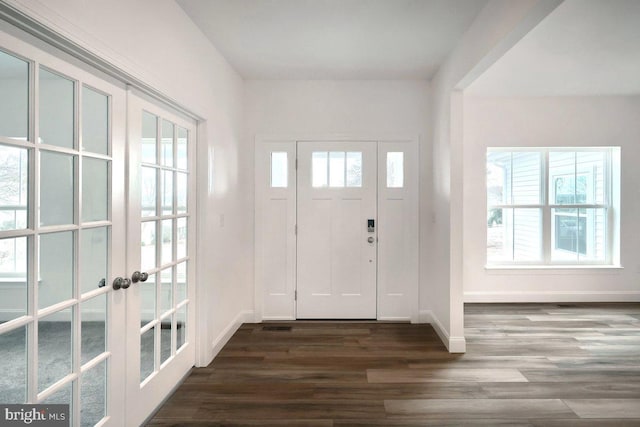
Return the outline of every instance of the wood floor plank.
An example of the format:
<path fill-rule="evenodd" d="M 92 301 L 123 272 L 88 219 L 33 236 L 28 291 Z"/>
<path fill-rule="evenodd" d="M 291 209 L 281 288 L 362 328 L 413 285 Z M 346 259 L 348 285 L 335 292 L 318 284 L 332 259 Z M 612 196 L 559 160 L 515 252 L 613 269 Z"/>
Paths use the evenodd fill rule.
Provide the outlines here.
<path fill-rule="evenodd" d="M 640 418 L 640 399 L 569 399 L 564 401 L 572 410 L 582 418 L 597 418 L 599 419 L 614 418 L 624 419 L 629 418 Z"/>
<path fill-rule="evenodd" d="M 528 380 L 516 369 L 500 369 L 490 368 L 480 369 L 458 368 L 446 368 L 442 369 L 367 369 L 367 378 L 369 383 L 415 383 L 438 382 L 526 382 Z"/>

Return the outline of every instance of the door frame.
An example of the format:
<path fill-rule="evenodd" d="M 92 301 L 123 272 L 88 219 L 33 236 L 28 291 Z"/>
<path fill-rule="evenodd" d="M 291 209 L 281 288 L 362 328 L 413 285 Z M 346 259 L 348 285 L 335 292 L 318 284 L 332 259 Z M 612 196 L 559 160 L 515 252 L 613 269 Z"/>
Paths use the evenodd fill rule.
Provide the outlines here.
<path fill-rule="evenodd" d="M 412 155 L 406 158 L 405 164 L 409 171 L 405 179 L 412 187 L 410 200 L 411 212 L 411 233 L 415 236 L 414 253 L 407 291 L 411 298 L 410 306 L 405 308 L 401 314 L 386 315 L 381 313 L 382 295 L 380 291 L 379 271 L 376 276 L 378 314 L 377 320 L 419 322 L 419 225 L 418 221 L 419 211 L 418 199 L 419 193 L 418 164 L 419 136 L 408 134 L 380 134 L 374 135 L 354 134 L 279 135 L 257 135 L 254 140 L 255 156 L 255 189 L 254 252 L 255 261 L 254 278 L 254 322 L 274 320 L 296 320 L 296 272 L 297 174 L 297 143 L 302 142 L 366 142 L 377 144 L 379 154 L 382 146 L 386 144 L 405 144 Z M 281 260 L 286 264 L 286 272 L 278 272 L 282 282 L 280 292 L 269 292 L 269 283 L 272 272 L 268 271 L 270 265 L 267 255 L 274 231 L 266 222 L 269 201 L 277 201 L 286 206 L 286 230 L 280 232 L 279 237 L 286 246 L 286 259 Z M 270 171 L 269 156 L 270 151 L 288 152 L 288 188 L 271 189 L 269 185 Z M 378 164 L 377 212 L 380 213 L 380 184 L 382 175 Z M 382 224 L 378 219 L 378 232 Z"/>

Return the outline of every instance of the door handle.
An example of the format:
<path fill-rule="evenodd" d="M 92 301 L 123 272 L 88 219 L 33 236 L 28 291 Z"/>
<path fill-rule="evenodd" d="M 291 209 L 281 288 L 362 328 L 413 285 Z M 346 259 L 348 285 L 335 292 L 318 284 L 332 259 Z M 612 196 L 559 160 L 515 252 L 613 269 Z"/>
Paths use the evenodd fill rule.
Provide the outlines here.
<path fill-rule="evenodd" d="M 369 242 L 367 243 L 373 243 L 375 242 L 375 238 L 373 236 L 369 236 L 371 237 L 368 237 L 367 241 Z"/>
<path fill-rule="evenodd" d="M 116 277 L 112 283 L 112 287 L 114 290 L 125 289 L 129 288 L 131 284 L 131 280 L 128 278 Z"/>
<path fill-rule="evenodd" d="M 131 278 L 131 282 L 134 283 L 141 282 L 145 282 L 148 278 L 148 273 L 144 272 L 136 271 L 132 274 Z"/>

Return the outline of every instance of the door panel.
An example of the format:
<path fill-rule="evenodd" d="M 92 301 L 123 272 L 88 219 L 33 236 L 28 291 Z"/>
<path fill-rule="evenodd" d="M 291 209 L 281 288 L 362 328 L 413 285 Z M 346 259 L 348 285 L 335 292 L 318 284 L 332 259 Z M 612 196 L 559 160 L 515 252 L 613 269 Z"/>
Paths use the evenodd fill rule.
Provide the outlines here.
<path fill-rule="evenodd" d="M 369 232 L 367 226 L 368 219 L 376 220 L 376 176 L 377 161 L 376 144 L 368 142 L 298 142 L 298 190 L 297 291 L 297 318 L 376 318 L 376 231 Z"/>

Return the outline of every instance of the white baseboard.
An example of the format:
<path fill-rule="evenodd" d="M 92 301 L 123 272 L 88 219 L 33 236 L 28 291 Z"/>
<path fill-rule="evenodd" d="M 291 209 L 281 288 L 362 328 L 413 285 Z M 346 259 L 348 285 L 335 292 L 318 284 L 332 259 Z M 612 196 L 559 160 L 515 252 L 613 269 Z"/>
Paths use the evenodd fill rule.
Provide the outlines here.
<path fill-rule="evenodd" d="M 466 340 L 464 336 L 450 336 L 448 331 L 443 326 L 435 314 L 430 310 L 422 310 L 419 314 L 419 323 L 430 323 L 450 353 L 462 353 L 466 352 Z"/>
<path fill-rule="evenodd" d="M 246 310 L 239 312 L 236 316 L 220 334 L 213 340 L 212 345 L 212 360 L 221 351 L 224 346 L 243 323 L 254 323 L 254 314 L 253 310 Z"/>
<path fill-rule="evenodd" d="M 640 291 L 553 291 L 531 292 L 523 292 L 515 291 L 511 292 L 493 291 L 481 291 L 477 292 L 464 292 L 464 302 L 469 303 L 516 303 L 577 302 L 640 302 Z"/>

